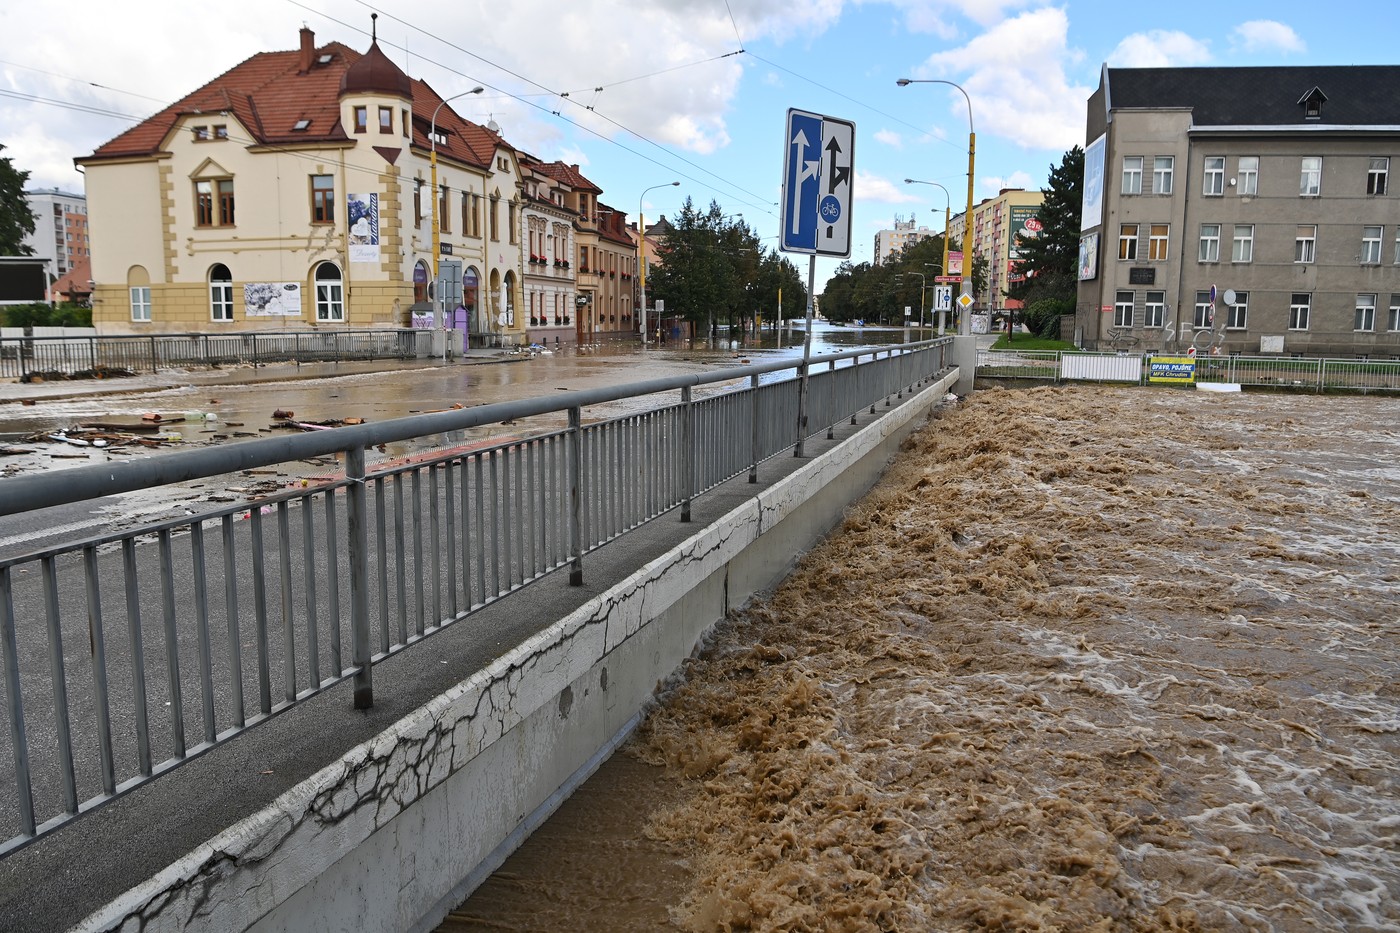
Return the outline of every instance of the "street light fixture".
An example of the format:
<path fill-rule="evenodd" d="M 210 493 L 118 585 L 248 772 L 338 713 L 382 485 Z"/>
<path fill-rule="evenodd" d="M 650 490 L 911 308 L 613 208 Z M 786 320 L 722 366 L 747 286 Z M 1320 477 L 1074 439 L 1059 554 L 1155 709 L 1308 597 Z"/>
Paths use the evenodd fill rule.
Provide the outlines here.
<path fill-rule="evenodd" d="M 640 322 L 643 346 L 648 342 L 646 294 L 646 255 L 645 224 L 643 210 L 643 200 L 649 191 L 670 186 L 679 186 L 679 180 L 649 187 L 643 190 L 639 196 L 638 224 L 640 247 L 640 265 L 639 269 L 641 317 Z"/>
<path fill-rule="evenodd" d="M 440 233 L 438 210 L 438 199 L 436 141 L 436 121 L 441 108 L 451 101 L 461 97 L 483 93 L 484 87 L 478 86 L 470 90 L 440 101 L 433 113 L 430 126 L 431 205 L 432 231 L 432 264 L 435 287 L 439 269 Z"/>
<path fill-rule="evenodd" d="M 926 274 L 919 272 L 910 271 L 900 274 L 915 275 L 920 276 L 921 282 L 919 327 L 923 328 L 924 305 L 926 285 Z"/>
<path fill-rule="evenodd" d="M 905 87 L 912 83 L 927 83 L 942 84 L 954 87 L 962 93 L 967 103 L 969 126 L 969 136 L 967 202 L 964 224 L 961 295 L 971 295 L 972 247 L 972 216 L 974 191 L 975 142 L 972 105 L 965 89 L 955 82 L 941 79 L 917 79 L 901 78 L 896 81 L 898 86 Z M 965 312 L 959 318 L 959 334 L 964 335 L 970 334 L 970 318 Z"/>
<path fill-rule="evenodd" d="M 905 184 L 924 184 L 937 187 L 942 190 L 945 195 L 945 226 L 943 240 L 943 261 L 939 271 L 946 277 L 949 261 L 950 209 L 951 196 L 946 187 L 936 182 L 905 178 Z M 940 309 L 940 318 L 939 335 L 943 336 L 943 313 Z"/>

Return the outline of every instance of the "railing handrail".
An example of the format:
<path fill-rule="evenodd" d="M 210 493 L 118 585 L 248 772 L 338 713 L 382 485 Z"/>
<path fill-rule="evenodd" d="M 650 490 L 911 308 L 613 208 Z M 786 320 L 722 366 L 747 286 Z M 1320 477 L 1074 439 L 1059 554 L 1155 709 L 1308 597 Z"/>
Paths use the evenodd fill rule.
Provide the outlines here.
<path fill-rule="evenodd" d="M 619 385 L 403 417 L 370 424 L 346 426 L 291 436 L 246 440 L 195 451 L 179 451 L 144 460 L 76 467 L 58 472 L 9 477 L 0 483 L 0 515 L 6 515 L 287 462 L 481 426 L 690 387 L 726 382 L 801 367 L 801 360 L 785 360 L 654 379 Z M 907 352 L 952 341 L 947 338 L 821 354 L 812 361 L 824 363 L 882 353 Z"/>

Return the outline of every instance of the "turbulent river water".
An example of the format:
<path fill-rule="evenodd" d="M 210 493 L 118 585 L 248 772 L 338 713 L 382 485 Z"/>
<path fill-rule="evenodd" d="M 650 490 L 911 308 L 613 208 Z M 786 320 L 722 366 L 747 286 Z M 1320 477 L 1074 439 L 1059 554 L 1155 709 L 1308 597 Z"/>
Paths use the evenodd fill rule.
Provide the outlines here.
<path fill-rule="evenodd" d="M 772 931 L 1400 930 L 1400 403 L 1394 399 L 1090 388 L 982 391 L 941 411 L 910 440 L 883 480 L 777 590 L 726 620 L 662 695 L 644 726 L 565 808 L 458 911 L 444 929 Z"/>

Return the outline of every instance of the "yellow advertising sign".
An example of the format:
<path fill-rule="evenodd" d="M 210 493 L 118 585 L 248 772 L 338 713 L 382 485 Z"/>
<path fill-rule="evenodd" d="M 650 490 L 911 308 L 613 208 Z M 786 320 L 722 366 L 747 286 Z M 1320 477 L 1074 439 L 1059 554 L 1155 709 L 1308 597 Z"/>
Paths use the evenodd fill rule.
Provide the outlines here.
<path fill-rule="evenodd" d="M 1191 357 L 1152 357 L 1149 362 L 1149 383 L 1190 384 L 1194 382 L 1195 372 L 1195 360 Z"/>

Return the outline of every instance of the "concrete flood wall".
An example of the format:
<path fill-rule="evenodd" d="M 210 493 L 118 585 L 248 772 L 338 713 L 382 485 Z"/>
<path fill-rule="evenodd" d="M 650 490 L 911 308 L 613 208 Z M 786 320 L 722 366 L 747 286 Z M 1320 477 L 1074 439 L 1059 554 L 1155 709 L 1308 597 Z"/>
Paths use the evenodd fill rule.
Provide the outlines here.
<path fill-rule="evenodd" d="M 838 523 L 845 508 L 873 486 L 903 441 L 958 379 L 956 370 L 765 490 L 479 672 L 284 794 L 271 807 L 233 826 L 86 919 L 77 930 L 246 930 L 298 932 L 430 930 L 486 877 L 589 775 L 638 722 L 657 687 L 690 655 L 706 632 L 727 613 L 784 578 L 799 556 Z"/>

